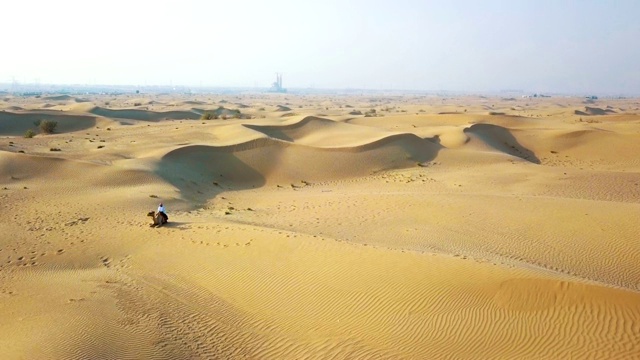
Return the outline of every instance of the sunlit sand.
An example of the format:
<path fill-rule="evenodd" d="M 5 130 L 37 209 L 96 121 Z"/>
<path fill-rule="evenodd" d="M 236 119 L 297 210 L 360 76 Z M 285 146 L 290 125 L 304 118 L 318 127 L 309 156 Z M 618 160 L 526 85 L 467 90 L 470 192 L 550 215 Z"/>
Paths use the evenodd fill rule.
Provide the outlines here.
<path fill-rule="evenodd" d="M 398 96 L 200 95 L 139 95 L 0 97 L 0 358 L 185 359 L 433 359 L 437 358 L 528 359 L 631 359 L 640 357 L 640 102 L 636 99 L 514 98 Z M 155 229 L 146 215 L 161 202 L 166 206 L 170 223 Z M 22 136 L 41 119 L 58 122 L 52 135 Z M 203 114 L 220 108 L 230 110 L 217 119 L 201 120 Z"/>

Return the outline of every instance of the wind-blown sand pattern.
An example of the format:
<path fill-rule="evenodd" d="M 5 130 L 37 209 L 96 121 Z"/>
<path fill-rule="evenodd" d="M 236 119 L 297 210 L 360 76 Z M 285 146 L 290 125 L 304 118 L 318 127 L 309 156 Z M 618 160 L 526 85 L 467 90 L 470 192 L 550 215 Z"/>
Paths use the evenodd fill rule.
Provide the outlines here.
<path fill-rule="evenodd" d="M 22 98 L 6 96 L 0 100 L 0 349 L 1 359 L 414 359 L 640 359 L 640 102 L 635 99 L 600 100 L 586 104 L 576 98 L 533 99 L 258 95 L 185 97 L 141 94 L 137 97 L 115 96 Z M 252 119 L 200 120 L 201 113 L 221 107 L 239 110 Z M 169 224 L 152 229 L 146 213 L 160 202 L 167 205 Z M 21 137 L 38 120 L 58 121 L 56 134 Z M 375 108 L 377 116 L 353 115 Z"/>

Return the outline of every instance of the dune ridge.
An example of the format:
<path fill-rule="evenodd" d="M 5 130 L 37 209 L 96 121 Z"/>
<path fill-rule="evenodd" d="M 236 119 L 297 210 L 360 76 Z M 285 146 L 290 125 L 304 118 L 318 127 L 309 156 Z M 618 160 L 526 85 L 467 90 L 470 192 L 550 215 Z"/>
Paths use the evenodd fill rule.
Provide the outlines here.
<path fill-rule="evenodd" d="M 586 116 L 603 115 L 615 114 L 617 112 L 610 108 L 602 109 L 603 108 L 585 106 L 584 111 L 576 110 L 575 109 L 575 114 L 578 115 Z"/>
<path fill-rule="evenodd" d="M 55 96 L 48 96 L 43 98 L 43 100 L 56 101 L 63 101 L 74 100 L 75 98 L 69 95 L 57 95 Z"/>
<path fill-rule="evenodd" d="M 359 177 L 390 169 L 416 166 L 416 164 L 429 161 L 435 157 L 439 148 L 435 144 L 411 134 L 398 134 L 375 140 L 363 145 L 335 148 L 319 148 L 291 143 L 273 138 L 262 138 L 248 141 L 243 143 L 223 146 L 191 145 L 175 149 L 164 155 L 156 165 L 157 173 L 178 188 L 191 199 L 204 198 L 210 198 L 219 192 L 221 184 L 235 189 L 259 187 L 268 184 L 306 181 L 315 182 Z"/>
<path fill-rule="evenodd" d="M 95 115 L 111 118 L 150 121 L 157 121 L 169 119 L 169 120 L 178 119 L 199 119 L 201 115 L 190 111 L 166 111 L 162 112 L 134 109 L 108 109 L 100 107 L 95 107 L 87 112 L 89 112 Z"/>

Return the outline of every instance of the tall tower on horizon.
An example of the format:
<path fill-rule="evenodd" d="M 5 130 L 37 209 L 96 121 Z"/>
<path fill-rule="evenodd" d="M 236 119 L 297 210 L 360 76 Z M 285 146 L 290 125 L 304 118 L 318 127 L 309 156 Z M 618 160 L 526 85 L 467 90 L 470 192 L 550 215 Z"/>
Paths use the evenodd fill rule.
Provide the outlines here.
<path fill-rule="evenodd" d="M 272 85 L 271 89 L 269 90 L 272 92 L 285 93 L 288 91 L 282 87 L 282 74 L 280 73 L 276 73 L 276 80 Z"/>

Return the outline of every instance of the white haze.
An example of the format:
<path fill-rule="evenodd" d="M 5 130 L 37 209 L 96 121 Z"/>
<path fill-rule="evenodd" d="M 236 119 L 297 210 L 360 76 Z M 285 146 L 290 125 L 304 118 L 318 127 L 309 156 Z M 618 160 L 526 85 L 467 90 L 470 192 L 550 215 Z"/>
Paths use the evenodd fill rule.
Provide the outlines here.
<path fill-rule="evenodd" d="M 25 1 L 3 3 L 0 32 L 3 36 L 0 58 L 0 83 L 13 81 L 51 83 L 266 87 L 273 81 L 275 72 L 283 73 L 286 87 L 480 91 L 511 89 L 546 92 L 640 94 L 640 1 L 634 1 L 371 1 L 204 1 L 194 0 L 172 1 Z"/>

